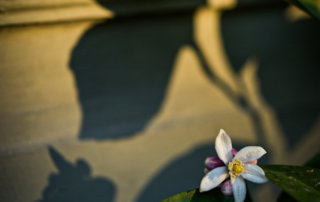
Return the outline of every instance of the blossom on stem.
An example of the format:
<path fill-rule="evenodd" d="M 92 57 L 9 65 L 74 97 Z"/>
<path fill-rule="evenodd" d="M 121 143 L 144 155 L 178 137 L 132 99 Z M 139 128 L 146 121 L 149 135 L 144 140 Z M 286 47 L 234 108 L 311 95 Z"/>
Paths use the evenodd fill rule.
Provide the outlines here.
<path fill-rule="evenodd" d="M 235 202 L 241 202 L 245 200 L 246 192 L 246 187 L 244 179 L 257 183 L 263 183 L 267 181 L 264 171 L 258 166 L 253 163 L 267 152 L 262 147 L 256 146 L 249 146 L 245 147 L 238 152 L 234 156 L 234 153 L 231 140 L 227 133 L 222 129 L 221 129 L 216 139 L 215 144 L 215 148 L 219 158 L 224 164 L 224 166 L 217 167 L 213 169 L 204 176 L 201 182 L 200 187 L 200 192 L 208 191 L 216 187 L 226 180 L 229 176 L 230 178 Z"/>

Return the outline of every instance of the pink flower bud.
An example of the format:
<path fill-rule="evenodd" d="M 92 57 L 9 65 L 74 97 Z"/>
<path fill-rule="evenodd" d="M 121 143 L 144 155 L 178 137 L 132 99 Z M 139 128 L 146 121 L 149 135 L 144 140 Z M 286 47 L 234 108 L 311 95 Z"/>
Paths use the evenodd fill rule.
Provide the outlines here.
<path fill-rule="evenodd" d="M 232 181 L 228 180 L 224 182 L 221 187 L 221 191 L 225 196 L 229 196 L 233 195 L 233 191 L 231 182 Z"/>
<path fill-rule="evenodd" d="M 237 150 L 233 148 L 232 147 L 233 156 L 235 156 L 237 154 Z"/>
<path fill-rule="evenodd" d="M 222 160 L 221 160 L 216 156 L 210 156 L 206 158 L 205 162 L 205 166 L 209 171 L 217 167 L 225 166 L 224 165 L 224 164 Z"/>

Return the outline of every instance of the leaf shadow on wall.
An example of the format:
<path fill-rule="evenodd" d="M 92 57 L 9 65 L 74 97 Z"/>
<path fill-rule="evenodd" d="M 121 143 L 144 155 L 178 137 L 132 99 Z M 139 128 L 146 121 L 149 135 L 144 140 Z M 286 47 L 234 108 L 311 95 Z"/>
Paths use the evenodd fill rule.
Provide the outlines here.
<path fill-rule="evenodd" d="M 105 178 L 99 177 L 92 177 L 90 167 L 87 162 L 79 158 L 75 164 L 75 165 L 69 162 L 54 148 L 50 147 L 49 150 L 50 156 L 55 165 L 58 170 L 58 173 L 54 173 L 49 176 L 49 184 L 43 191 L 42 199 L 36 202 L 65 202 L 69 201 L 86 202 L 110 202 L 114 201 L 114 198 L 116 190 L 115 186 L 113 182 Z"/>
<path fill-rule="evenodd" d="M 285 17 L 285 9 L 288 5 L 284 5 L 276 8 L 244 9 L 237 9 L 230 11 L 224 12 L 222 16 L 221 29 L 223 37 L 223 41 L 229 60 L 235 71 L 239 72 L 248 58 L 253 56 L 257 58 L 259 62 L 258 75 L 261 93 L 263 97 L 276 113 L 277 120 L 287 140 L 290 147 L 294 147 L 312 127 L 319 116 L 320 108 L 320 96 L 319 91 L 320 85 L 319 74 L 320 76 L 319 62 L 320 30 L 319 21 L 310 18 L 291 22 Z"/>
<path fill-rule="evenodd" d="M 113 19 L 97 25 L 87 31 L 81 38 L 73 50 L 70 63 L 70 66 L 74 74 L 78 90 L 78 94 L 83 114 L 81 129 L 79 136 L 80 139 L 93 139 L 97 140 L 122 138 L 129 137 L 142 130 L 154 115 L 158 112 L 164 98 L 176 55 L 180 47 L 185 44 L 192 43 L 193 39 L 192 32 L 192 14 L 183 14 L 173 18 L 169 15 L 161 16 L 145 16 Z"/>

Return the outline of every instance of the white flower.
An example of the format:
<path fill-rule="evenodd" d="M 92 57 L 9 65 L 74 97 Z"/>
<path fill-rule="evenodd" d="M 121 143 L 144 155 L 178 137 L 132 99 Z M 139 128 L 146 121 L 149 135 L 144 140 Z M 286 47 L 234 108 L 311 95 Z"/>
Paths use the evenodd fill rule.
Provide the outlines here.
<path fill-rule="evenodd" d="M 251 162 L 258 159 L 267 152 L 261 147 L 257 146 L 248 146 L 241 149 L 233 158 L 232 147 L 232 143 L 230 138 L 226 132 L 222 128 L 216 139 L 215 144 L 215 148 L 218 155 L 220 159 L 224 162 L 225 166 L 215 168 L 206 174 L 203 178 L 200 185 L 200 192 L 208 191 L 218 186 L 219 185 L 230 176 L 231 180 L 232 186 L 235 202 L 241 202 L 245 200 L 246 192 L 246 185 L 244 179 L 257 183 L 263 183 L 267 181 L 264 171 L 258 166 L 249 162 Z"/>

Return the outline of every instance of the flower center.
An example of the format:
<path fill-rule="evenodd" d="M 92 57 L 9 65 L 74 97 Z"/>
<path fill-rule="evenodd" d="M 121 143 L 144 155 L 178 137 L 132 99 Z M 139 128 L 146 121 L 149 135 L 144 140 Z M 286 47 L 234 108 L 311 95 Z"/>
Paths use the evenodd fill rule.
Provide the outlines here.
<path fill-rule="evenodd" d="M 240 174 L 244 169 L 242 166 L 242 162 L 240 160 L 236 159 L 232 162 L 229 162 L 228 167 L 229 170 L 231 174 L 236 175 L 234 176 L 239 176 Z"/>

